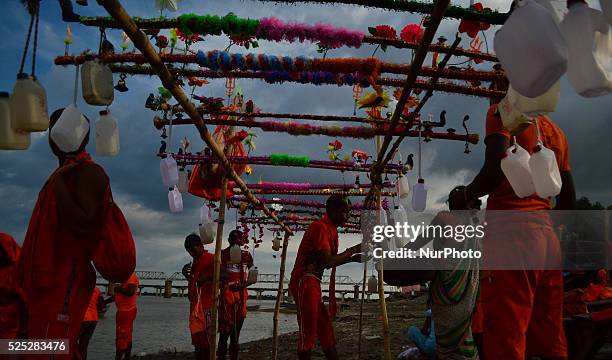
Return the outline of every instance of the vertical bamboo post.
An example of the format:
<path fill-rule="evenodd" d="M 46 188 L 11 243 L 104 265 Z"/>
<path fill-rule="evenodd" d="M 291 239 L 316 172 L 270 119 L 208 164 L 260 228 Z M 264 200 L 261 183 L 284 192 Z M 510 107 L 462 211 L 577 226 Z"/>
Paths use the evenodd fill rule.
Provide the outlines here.
<path fill-rule="evenodd" d="M 289 232 L 285 232 L 282 248 L 280 269 L 278 290 L 277 293 L 274 311 L 273 322 L 273 336 L 272 359 L 277 360 L 278 350 L 278 324 L 281 299 L 283 296 L 284 279 L 287 250 L 288 244 L 288 240 L 290 236 Z"/>
<path fill-rule="evenodd" d="M 223 231 L 225 219 L 226 200 L 226 194 L 228 183 L 228 178 L 224 175 L 222 178 L 222 187 L 218 220 L 216 238 L 214 261 L 213 284 L 213 302 L 209 337 L 210 351 L 210 359 L 216 359 L 217 331 L 217 321 L 219 301 L 220 276 L 221 264 L 221 254 L 223 238 Z"/>
<path fill-rule="evenodd" d="M 367 260 L 363 267 L 363 276 L 361 293 L 360 306 L 360 311 L 358 327 L 358 359 L 362 358 L 361 357 L 361 351 L 363 324 L 363 308 L 365 296 L 365 292 L 367 273 Z"/>
<path fill-rule="evenodd" d="M 388 317 L 387 312 L 384 288 L 383 273 L 384 271 L 383 260 L 381 259 L 378 264 L 378 288 L 380 308 L 382 318 L 384 347 L 384 360 L 391 360 L 390 338 Z M 377 185 L 376 190 L 377 223 L 381 224 L 380 211 L 382 209 L 381 196 L 381 189 Z M 377 151 L 380 151 L 381 145 L 381 137 L 377 136 L 376 140 L 377 147 Z"/>

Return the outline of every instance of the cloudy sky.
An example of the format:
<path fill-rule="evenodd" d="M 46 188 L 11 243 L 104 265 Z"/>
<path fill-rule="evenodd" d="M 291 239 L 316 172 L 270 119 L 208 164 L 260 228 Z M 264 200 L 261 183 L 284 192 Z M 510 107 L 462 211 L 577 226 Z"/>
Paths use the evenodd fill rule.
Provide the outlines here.
<path fill-rule="evenodd" d="M 143 107 L 146 96 L 161 84 L 155 77 L 135 76 L 127 79 L 128 93 L 115 93 L 115 100 L 109 109 L 119 121 L 121 136 L 121 153 L 113 158 L 94 157 L 105 168 L 111 179 L 114 195 L 127 217 L 137 243 L 139 270 L 177 271 L 188 259 L 182 245 L 185 235 L 197 228 L 201 199 L 185 195 L 185 211 L 179 214 L 169 214 L 166 193 L 159 174 L 159 160 L 155 155 L 159 147 L 160 133 L 152 125 L 153 112 Z M 608 158 L 612 151 L 612 121 L 610 96 L 592 99 L 583 98 L 575 94 L 564 76 L 562 81 L 561 102 L 552 117 L 566 133 L 570 144 L 572 169 L 579 195 L 612 205 L 612 161 Z M 419 15 L 348 6 L 286 5 L 253 1 L 226 0 L 222 1 L 182 0 L 177 14 L 190 12 L 223 15 L 231 11 L 239 16 L 256 18 L 275 16 L 287 21 L 299 21 L 313 24 L 320 21 L 367 32 L 369 26 L 388 24 L 399 30 L 407 24 L 421 21 Z M 21 243 L 39 189 L 58 163 L 48 148 L 46 132 L 34 135 L 30 150 L 17 152 L 0 151 L 0 231 L 10 233 Z M 351 87 L 321 86 L 292 84 L 272 85 L 256 80 L 242 80 L 237 83 L 244 89 L 246 98 L 251 98 L 263 111 L 347 115 L 352 115 L 353 107 Z M 63 54 L 66 25 L 61 22 L 59 6 L 56 1 L 42 1 L 37 76 L 48 93 L 49 113 L 72 102 L 74 67 L 53 66 L 53 57 Z M 430 208 L 440 207 L 445 196 L 452 187 L 469 182 L 482 163 L 484 146 L 480 142 L 469 156 L 463 153 L 463 143 L 435 141 L 423 145 L 423 175 L 430 189 Z M 11 91 L 15 79 L 29 20 L 19 1 L 2 1 L 0 17 L 0 33 L 5 49 L 0 57 L 0 90 Z M 256 155 L 279 153 L 309 156 L 313 159 L 326 159 L 325 146 L 335 139 L 322 136 L 299 137 L 258 131 Z M 479 98 L 437 93 L 422 111 L 426 114 L 447 110 L 450 127 L 461 129 L 460 121 L 466 113 L 471 116 L 470 129 L 482 135 L 487 101 Z M 246 178 L 246 182 L 269 181 L 327 183 L 354 182 L 354 175 L 314 169 L 256 167 L 254 174 Z M 314 43 L 294 44 L 260 41 L 259 51 L 277 55 L 320 57 Z M 74 43 L 69 50 L 74 53 L 97 48 L 99 33 L 97 29 L 73 24 Z M 270 248 L 271 236 L 267 233 L 263 247 L 257 250 L 255 257 L 262 272 L 277 272 L 278 262 Z M 144 17 L 158 17 L 153 0 L 123 1 L 130 15 Z M 327 57 L 370 56 L 375 47 L 366 45 L 360 49 L 339 49 L 330 52 Z M 378 51 L 376 55 L 386 62 L 408 62 L 409 52 L 390 49 L 385 53 Z M 342 139 L 345 150 L 360 149 L 372 154 L 375 147 L 374 141 Z M 189 136 L 195 149 L 203 146 L 192 126 L 175 127 L 174 138 Z M 217 80 L 201 89 L 200 95 L 225 97 L 224 80 Z M 224 49 L 228 43 L 227 37 L 207 37 L 198 47 L 205 49 Z M 436 34 L 452 39 L 459 23 L 455 20 L 445 20 Z M 106 15 L 105 10 L 91 0 L 88 7 L 74 7 L 82 15 Z M 90 119 L 95 119 L 100 108 L 88 105 L 80 99 L 78 105 Z M 510 0 L 484 1 L 486 6 L 507 12 Z M 406 139 L 400 148 L 403 154 L 416 153 L 416 139 Z M 291 269 L 301 233 L 292 239 L 287 269 Z M 359 278 L 359 266 L 351 265 L 337 273 Z M 120 30 L 108 31 L 109 40 L 119 47 Z M 356 237 L 341 236 L 341 244 L 347 246 L 358 241 Z M 491 51 L 495 27 L 486 33 Z M 232 212 L 225 230 L 235 227 L 235 217 Z M 417 175 L 411 172 L 408 177 L 413 184 Z M 453 4 L 467 5 L 468 1 L 453 1 Z M 246 52 L 241 48 L 233 47 L 231 51 Z M 462 45 L 467 46 L 469 41 L 464 39 Z M 95 153 L 94 145 L 88 151 Z"/>

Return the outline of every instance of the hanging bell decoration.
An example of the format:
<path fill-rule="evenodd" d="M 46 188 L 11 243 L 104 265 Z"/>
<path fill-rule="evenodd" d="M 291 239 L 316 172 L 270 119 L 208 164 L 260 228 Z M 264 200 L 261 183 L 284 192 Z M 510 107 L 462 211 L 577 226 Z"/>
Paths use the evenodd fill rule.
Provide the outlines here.
<path fill-rule="evenodd" d="M 126 85 L 125 78 L 126 80 L 127 76 L 126 74 L 121 74 L 119 80 L 115 86 L 114 89 L 120 92 L 124 92 L 128 91 L 128 87 Z"/>

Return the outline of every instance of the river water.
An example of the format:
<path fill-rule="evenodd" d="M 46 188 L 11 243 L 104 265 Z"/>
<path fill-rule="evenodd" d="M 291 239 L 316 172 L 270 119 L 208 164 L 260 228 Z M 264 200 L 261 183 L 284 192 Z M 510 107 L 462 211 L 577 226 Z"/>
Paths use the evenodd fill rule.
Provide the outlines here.
<path fill-rule="evenodd" d="M 141 296 L 137 298 L 138 314 L 134 324 L 133 343 L 133 354 L 148 353 L 156 353 L 162 350 L 192 351 L 191 341 L 188 324 L 189 305 L 187 297 L 176 297 L 168 299 L 151 296 Z M 100 319 L 89 345 L 88 359 L 97 360 L 114 358 L 115 346 L 115 315 L 116 309 L 114 304 L 110 304 L 106 315 Z M 241 343 L 271 337 L 273 313 L 262 311 L 249 311 L 241 332 Z M 280 333 L 297 331 L 297 323 L 295 314 L 281 314 L 279 318 L 279 327 Z M 274 301 L 261 300 L 261 309 L 273 309 Z M 257 304 L 256 300 L 249 300 L 250 305 Z"/>

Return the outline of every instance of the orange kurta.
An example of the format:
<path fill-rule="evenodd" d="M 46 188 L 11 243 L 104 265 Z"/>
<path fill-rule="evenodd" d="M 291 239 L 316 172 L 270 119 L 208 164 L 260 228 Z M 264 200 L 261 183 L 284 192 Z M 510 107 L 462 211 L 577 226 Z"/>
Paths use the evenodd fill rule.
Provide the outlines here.
<path fill-rule="evenodd" d="M 250 269 L 253 265 L 253 259 L 251 255 L 248 251 L 241 251 L 241 264 L 232 264 L 230 260 L 230 253 L 229 248 L 222 250 L 221 256 L 221 265 L 227 272 L 229 278 L 222 283 L 220 295 L 219 311 L 219 332 L 228 333 L 233 330 L 238 321 L 247 317 L 247 309 L 248 291 L 245 287 L 242 291 L 235 291 L 231 289 L 231 285 L 239 285 L 246 281 L 246 275 L 245 266 Z"/>
<path fill-rule="evenodd" d="M 563 281 L 561 270 L 544 270 L 560 259 L 560 245 L 547 213 L 551 208 L 551 201 L 534 195 L 521 199 L 515 195 L 508 181 L 504 180 L 490 195 L 487 201 L 487 210 L 521 210 L 523 215 L 514 214 L 509 218 L 516 218 L 516 223 L 499 214 L 487 213 L 488 228 L 484 241 L 485 259 L 489 253 L 502 254 L 527 262 L 526 270 L 502 270 L 490 271 L 481 281 L 481 303 L 484 350 L 485 356 L 490 359 L 521 360 L 527 356 L 563 357 L 567 355 L 566 341 L 562 324 L 563 304 Z M 567 141 L 562 131 L 547 117 L 541 115 L 538 119 L 541 138 L 545 146 L 554 151 L 560 172 L 570 171 Z M 511 140 L 511 135 L 504 128 L 494 105 L 488 111 L 486 123 L 486 135 L 499 134 Z M 531 126 L 516 137 L 516 142 L 531 153 L 537 141 L 535 127 Z M 495 241 L 503 237 L 503 243 Z"/>
<path fill-rule="evenodd" d="M 0 339 L 15 339 L 20 329 L 20 319 L 23 308 L 23 295 L 20 288 L 16 285 L 14 277 L 16 269 L 16 264 L 19 258 L 21 248 L 9 234 L 0 233 L 0 246 L 8 258 L 9 264 L 4 267 L 0 267 Z"/>
<path fill-rule="evenodd" d="M 336 341 L 331 320 L 335 315 L 336 310 L 335 293 L 335 268 L 331 271 L 329 296 L 329 312 L 325 307 L 322 300 L 320 281 L 315 275 L 307 272 L 310 262 L 322 252 L 327 252 L 336 256 L 338 249 L 338 235 L 336 227 L 332 224 L 328 216 L 324 215 L 322 219 L 314 222 L 309 226 L 303 237 L 298 250 L 294 267 L 292 271 L 289 287 L 298 308 L 297 315 L 299 328 L 298 351 L 306 351 L 314 348 L 317 337 L 323 349 L 328 349 L 335 345 Z"/>
<path fill-rule="evenodd" d="M 136 317 L 137 311 L 136 301 L 139 282 L 138 277 L 133 273 L 126 283 L 121 284 L 121 288 L 127 289 L 129 285 L 134 285 L 136 289 L 134 295 L 128 296 L 116 292 L 115 297 L 115 302 L 117 307 L 116 320 L 116 346 L 117 350 L 126 350 L 132 341 L 133 329 L 133 323 Z"/>
<path fill-rule="evenodd" d="M 63 355 L 55 355 L 54 359 L 72 359 L 80 329 L 95 284 L 96 274 L 91 262 L 99 243 L 97 234 L 101 230 L 102 221 L 90 231 L 90 235 L 78 237 L 69 229 L 68 222 L 73 220 L 58 217 L 55 189 L 56 171 L 49 178 L 40 192 L 29 223 L 18 268 L 19 283 L 23 289 L 28 309 L 28 326 L 27 337 L 35 339 L 68 339 L 71 354 Z M 65 165 L 78 162 L 82 166 L 97 166 L 85 151 L 67 159 Z M 68 187 L 74 188 L 74 178 L 69 178 Z M 46 359 L 50 356 L 31 355 L 35 359 Z M 110 193 L 106 193 L 104 204 L 110 197 Z"/>

